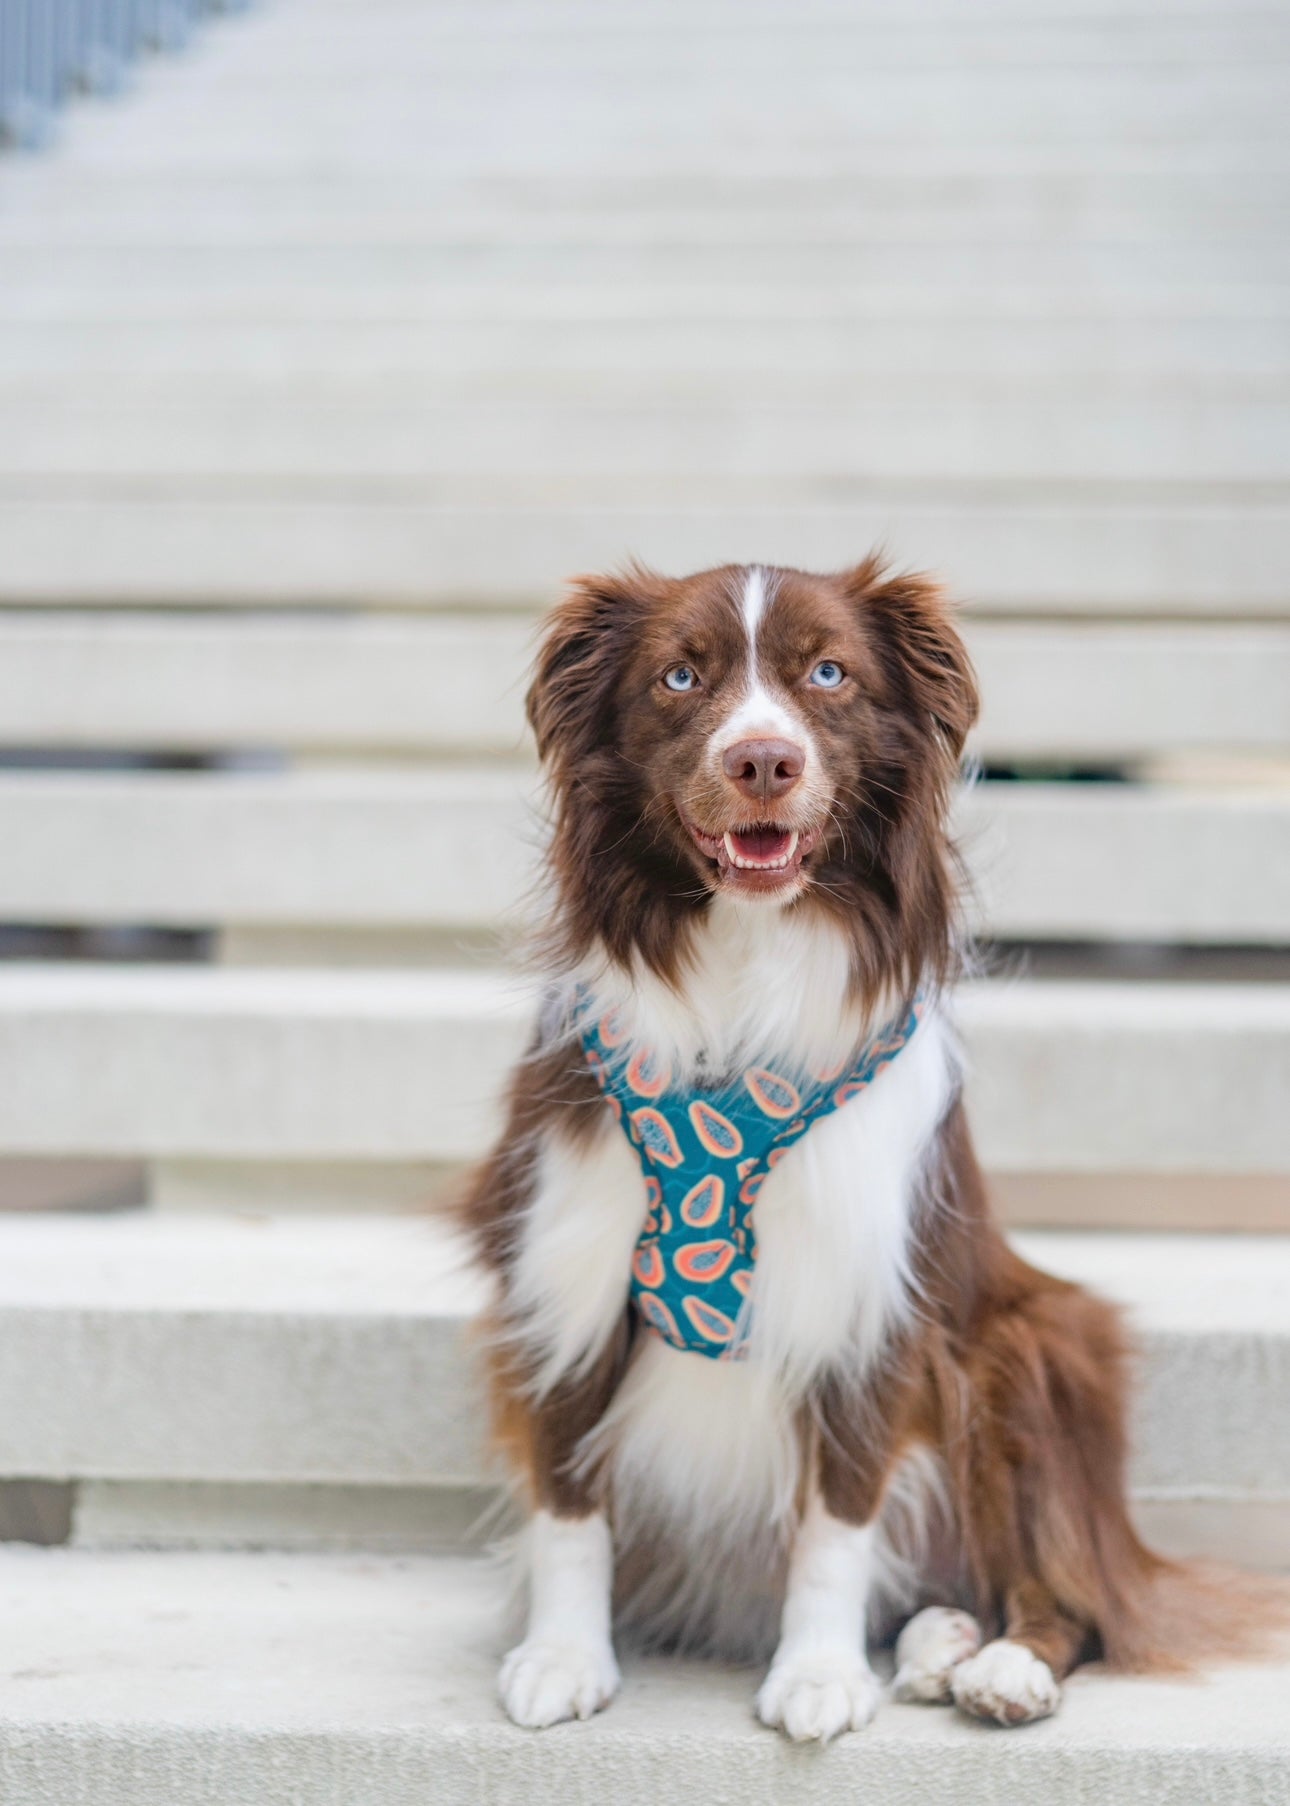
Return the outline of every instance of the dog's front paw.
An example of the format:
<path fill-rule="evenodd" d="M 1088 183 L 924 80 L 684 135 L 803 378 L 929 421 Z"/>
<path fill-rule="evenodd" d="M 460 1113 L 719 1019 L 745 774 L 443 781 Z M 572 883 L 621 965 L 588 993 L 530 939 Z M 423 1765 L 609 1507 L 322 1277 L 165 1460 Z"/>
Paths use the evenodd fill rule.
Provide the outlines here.
<path fill-rule="evenodd" d="M 834 1651 L 777 1655 L 757 1697 L 757 1714 L 763 1724 L 781 1729 L 795 1741 L 817 1740 L 825 1743 L 844 1731 L 862 1729 L 872 1717 L 880 1698 L 880 1683 L 863 1657 Z"/>
<path fill-rule="evenodd" d="M 896 1671 L 892 1685 L 893 1698 L 905 1702 L 946 1703 L 952 1699 L 952 1677 L 957 1666 L 977 1652 L 981 1645 L 981 1630 L 975 1619 L 965 1612 L 943 1607 L 928 1607 L 916 1615 L 903 1629 L 895 1647 Z"/>
<path fill-rule="evenodd" d="M 955 1704 L 969 1715 L 1011 1727 L 1036 1720 L 1054 1713 L 1060 1703 L 1061 1689 L 1049 1666 L 1024 1645 L 1005 1639 L 995 1640 L 955 1668 L 950 1682 Z"/>
<path fill-rule="evenodd" d="M 512 1650 L 503 1661 L 499 1677 L 499 1695 L 508 1714 L 516 1724 L 529 1728 L 543 1728 L 570 1719 L 587 1719 L 611 1701 L 621 1681 L 612 1648 L 608 1644 L 529 1639 Z"/>

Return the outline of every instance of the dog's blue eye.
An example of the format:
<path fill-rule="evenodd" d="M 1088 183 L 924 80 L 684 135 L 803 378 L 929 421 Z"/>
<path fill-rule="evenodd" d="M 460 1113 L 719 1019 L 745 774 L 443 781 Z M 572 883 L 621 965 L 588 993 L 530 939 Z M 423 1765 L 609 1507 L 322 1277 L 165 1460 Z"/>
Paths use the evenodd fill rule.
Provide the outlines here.
<path fill-rule="evenodd" d="M 689 665 L 682 664 L 672 668 L 665 674 L 664 681 L 669 689 L 679 692 L 689 691 L 697 687 L 698 681 L 697 675 Z"/>
<path fill-rule="evenodd" d="M 820 687 L 836 687 L 841 684 L 844 674 L 840 665 L 830 659 L 820 662 L 811 672 L 809 681 L 814 685 Z"/>

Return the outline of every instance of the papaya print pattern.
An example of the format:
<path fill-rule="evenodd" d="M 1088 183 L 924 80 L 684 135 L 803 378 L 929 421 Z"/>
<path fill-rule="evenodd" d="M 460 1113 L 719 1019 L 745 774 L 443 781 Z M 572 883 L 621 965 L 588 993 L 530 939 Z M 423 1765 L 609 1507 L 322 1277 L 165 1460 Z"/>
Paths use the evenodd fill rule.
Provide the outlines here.
<path fill-rule="evenodd" d="M 634 1139 L 650 1159 L 669 1167 L 679 1166 L 683 1159 L 681 1147 L 671 1126 L 664 1115 L 652 1108 L 642 1108 L 632 1113 L 629 1119 Z"/>
<path fill-rule="evenodd" d="M 923 1012 L 921 998 L 841 1066 L 826 1074 L 786 1073 L 763 1063 L 702 1087 L 674 1088 L 667 1065 L 646 1048 L 632 1047 L 619 1012 L 599 1013 L 589 989 L 582 987 L 575 1003 L 575 1018 L 587 1065 L 638 1158 L 645 1186 L 641 1233 L 632 1256 L 630 1286 L 634 1306 L 646 1327 L 674 1347 L 718 1359 L 739 1360 L 748 1352 L 757 1243 L 754 1217 L 757 1195 L 770 1171 L 815 1122 L 866 1089 L 912 1038 Z"/>
<path fill-rule="evenodd" d="M 599 1021 L 599 1040 L 604 1049 L 615 1049 L 623 1044 L 627 1036 L 620 1010 L 610 1010 Z"/>
<path fill-rule="evenodd" d="M 729 1316 L 695 1296 L 687 1296 L 682 1301 L 682 1307 L 685 1315 L 704 1343 L 703 1352 L 710 1353 L 729 1348 L 735 1335 L 736 1323 Z"/>
<path fill-rule="evenodd" d="M 672 1345 L 683 1348 L 686 1344 L 675 1318 L 657 1294 L 642 1287 L 636 1294 L 635 1303 L 639 1314 L 647 1326 Z"/>
<path fill-rule="evenodd" d="M 739 1130 L 728 1118 L 700 1098 L 690 1103 L 688 1112 L 691 1124 L 703 1148 L 715 1158 L 732 1159 L 743 1150 L 743 1140 Z"/>
<path fill-rule="evenodd" d="M 764 1114 L 776 1120 L 786 1120 L 796 1115 L 800 1109 L 801 1099 L 797 1088 L 782 1076 L 763 1068 L 752 1068 L 744 1073 L 744 1083 Z"/>
<path fill-rule="evenodd" d="M 694 1185 L 682 1200 L 680 1206 L 680 1218 L 686 1226 L 692 1228 L 709 1228 L 720 1220 L 725 1204 L 725 1181 L 717 1174 L 710 1174 Z"/>
<path fill-rule="evenodd" d="M 657 1243 L 642 1241 L 637 1244 L 632 1263 L 633 1276 L 640 1285 L 649 1290 L 655 1290 L 663 1284 L 666 1274 L 663 1258 Z"/>
<path fill-rule="evenodd" d="M 756 1170 L 745 1179 L 739 1190 L 739 1200 L 744 1205 L 750 1207 L 755 1203 L 756 1198 L 767 1175 L 766 1170 Z"/>
<path fill-rule="evenodd" d="M 670 1068 L 665 1064 L 660 1064 L 649 1049 L 642 1049 L 633 1058 L 627 1067 L 627 1082 L 632 1092 L 640 1097 L 654 1099 L 662 1095 L 666 1089 L 670 1078 Z"/>
<path fill-rule="evenodd" d="M 679 1246 L 672 1254 L 673 1265 L 682 1279 L 688 1283 L 706 1285 L 721 1279 L 736 1257 L 736 1248 L 732 1242 L 724 1240 L 710 1241 Z"/>

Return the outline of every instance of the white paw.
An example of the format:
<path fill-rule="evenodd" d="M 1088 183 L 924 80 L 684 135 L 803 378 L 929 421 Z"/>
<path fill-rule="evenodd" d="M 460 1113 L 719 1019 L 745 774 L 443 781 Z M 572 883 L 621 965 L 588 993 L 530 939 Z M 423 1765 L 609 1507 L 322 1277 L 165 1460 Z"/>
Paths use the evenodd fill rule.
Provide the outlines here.
<path fill-rule="evenodd" d="M 1051 1715 L 1060 1704 L 1061 1690 L 1048 1665 L 1022 1644 L 1003 1639 L 992 1642 L 954 1669 L 950 1683 L 956 1705 L 970 1715 L 1010 1726 L 1029 1722 Z"/>
<path fill-rule="evenodd" d="M 620 1674 L 609 1644 L 529 1640 L 512 1650 L 503 1661 L 499 1677 L 499 1694 L 507 1713 L 516 1724 L 529 1728 L 543 1728 L 565 1720 L 589 1718 L 611 1700 L 620 1683 Z"/>
<path fill-rule="evenodd" d="M 895 1648 L 896 1672 L 891 1686 L 894 1699 L 909 1702 L 938 1703 L 950 1701 L 953 1669 L 981 1648 L 980 1626 L 968 1613 L 944 1607 L 928 1607 L 910 1620 L 902 1631 Z"/>
<path fill-rule="evenodd" d="M 757 1715 L 765 1725 L 783 1730 L 795 1741 L 817 1740 L 824 1742 L 845 1731 L 862 1729 L 872 1717 L 880 1697 L 880 1684 L 863 1657 L 833 1652 L 805 1652 L 776 1658 L 757 1696 Z"/>

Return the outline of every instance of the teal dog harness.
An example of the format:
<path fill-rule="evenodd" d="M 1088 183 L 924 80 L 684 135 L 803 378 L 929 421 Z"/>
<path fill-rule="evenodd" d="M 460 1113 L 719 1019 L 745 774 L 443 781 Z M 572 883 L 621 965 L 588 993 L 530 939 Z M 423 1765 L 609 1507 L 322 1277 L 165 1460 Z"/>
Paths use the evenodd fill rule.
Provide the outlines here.
<path fill-rule="evenodd" d="M 748 1323 L 746 1309 L 757 1252 L 753 1214 L 757 1195 L 768 1174 L 812 1124 L 859 1094 L 896 1058 L 916 1030 L 923 1008 L 921 999 L 871 1039 L 853 1059 L 833 1072 L 788 1075 L 765 1066 L 750 1066 L 732 1078 L 688 1090 L 672 1086 L 670 1069 L 647 1050 L 631 1047 L 615 1010 L 596 1016 L 594 999 L 583 989 L 576 1004 L 576 1021 L 586 1061 L 639 1161 L 646 1187 L 646 1216 L 631 1264 L 631 1296 L 643 1323 L 674 1347 L 721 1359 L 739 1359 L 746 1351 Z"/>

